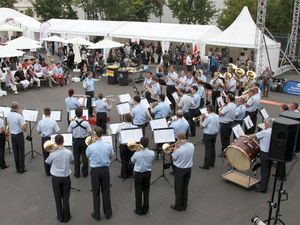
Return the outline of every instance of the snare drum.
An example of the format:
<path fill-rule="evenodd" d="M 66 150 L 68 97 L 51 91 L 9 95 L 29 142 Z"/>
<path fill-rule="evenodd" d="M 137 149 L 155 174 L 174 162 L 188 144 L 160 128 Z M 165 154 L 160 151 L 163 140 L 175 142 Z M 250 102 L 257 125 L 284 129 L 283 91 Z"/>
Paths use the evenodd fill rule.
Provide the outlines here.
<path fill-rule="evenodd" d="M 247 136 L 242 136 L 238 138 L 235 141 L 225 149 L 225 154 L 231 165 L 238 170 L 242 171 L 246 171 L 250 169 L 253 158 L 254 159 L 257 157 L 260 151 L 259 144 L 254 140 Z"/>

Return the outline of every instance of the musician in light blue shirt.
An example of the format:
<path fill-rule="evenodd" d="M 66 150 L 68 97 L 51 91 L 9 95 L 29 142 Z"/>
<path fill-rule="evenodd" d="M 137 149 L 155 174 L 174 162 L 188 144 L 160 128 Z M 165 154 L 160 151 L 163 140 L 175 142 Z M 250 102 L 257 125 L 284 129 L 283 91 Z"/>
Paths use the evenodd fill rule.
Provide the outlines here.
<path fill-rule="evenodd" d="M 170 127 L 174 129 L 174 133 L 175 137 L 179 134 L 186 134 L 186 137 L 188 137 L 189 125 L 189 124 L 185 118 L 183 116 L 183 112 L 180 110 L 179 109 L 176 113 L 176 117 L 177 119 L 171 123 Z"/>
<path fill-rule="evenodd" d="M 158 100 L 158 105 L 153 108 L 151 104 L 150 106 L 151 106 L 150 110 L 152 114 L 153 114 L 155 119 L 166 118 L 170 115 L 171 111 L 170 105 L 166 102 L 165 101 L 165 96 L 164 94 L 160 94 Z"/>
<path fill-rule="evenodd" d="M 258 88 L 253 88 L 248 91 L 249 98 L 246 103 L 246 116 L 248 116 L 249 115 L 254 126 L 249 129 L 247 129 L 245 130 L 245 134 L 252 134 L 255 132 L 257 121 L 257 113 L 260 106 L 260 97 L 257 92 L 258 92 Z"/>
<path fill-rule="evenodd" d="M 98 93 L 98 100 L 96 100 L 95 104 L 95 108 L 94 110 L 96 114 L 96 125 L 102 128 L 103 132 L 103 134 L 106 134 L 107 128 L 106 130 L 107 124 L 107 112 L 110 111 L 111 111 L 112 106 L 112 102 L 109 100 L 108 99 L 104 100 L 104 96 L 103 93 Z"/>
<path fill-rule="evenodd" d="M 44 148 L 44 143 L 49 140 L 51 139 L 51 135 L 56 133 L 60 131 L 60 129 L 56 121 L 54 120 L 50 117 L 51 113 L 51 111 L 49 108 L 45 108 L 44 111 L 44 115 L 45 117 L 41 120 L 39 122 L 37 126 L 37 131 L 41 136 L 42 150 L 44 162 L 44 169 L 47 176 L 50 176 L 50 165 L 46 163 L 45 162 L 49 155 L 49 152 L 46 152 Z"/>
<path fill-rule="evenodd" d="M 69 126 L 70 122 L 70 115 L 69 115 L 71 110 L 75 110 L 81 106 L 80 102 L 76 99 L 73 97 L 74 93 L 74 89 L 69 89 L 68 92 L 68 96 L 65 100 L 67 113 L 67 121 Z"/>
<path fill-rule="evenodd" d="M 246 114 L 245 99 L 242 97 L 241 97 L 237 99 L 237 104 L 235 116 L 235 122 L 236 122 L 242 126 L 243 122 L 243 118 L 244 119 Z"/>
<path fill-rule="evenodd" d="M 102 135 L 102 130 L 100 127 L 96 127 L 94 130 L 96 137 L 96 142 L 88 146 L 86 152 L 86 156 L 90 159 L 91 174 L 91 178 L 93 197 L 93 206 L 94 210 L 92 214 L 92 217 L 97 220 L 100 220 L 100 189 L 101 189 L 103 201 L 103 210 L 106 218 L 108 219 L 111 217 L 112 213 L 110 195 L 110 177 L 109 168 L 111 161 L 112 157 L 114 156 L 114 152 L 112 146 L 108 143 L 105 142 L 101 139 Z"/>
<path fill-rule="evenodd" d="M 89 113 L 89 117 L 92 117 L 93 115 L 92 99 L 94 96 L 94 84 L 97 79 L 93 78 L 93 72 L 89 71 L 88 74 L 87 78 L 83 81 L 84 83 L 85 91 L 85 95 L 87 95 L 88 96 L 87 101 L 87 106 Z"/>
<path fill-rule="evenodd" d="M 190 135 L 194 137 L 195 135 L 196 137 L 196 123 L 193 119 L 194 117 L 198 117 L 201 114 L 199 109 L 200 107 L 201 102 L 201 98 L 199 94 L 198 93 L 198 88 L 197 86 L 193 86 L 191 87 L 192 93 L 192 99 L 194 103 L 190 108 L 189 111 L 189 118 L 188 116 L 189 121 L 190 131 Z"/>
<path fill-rule="evenodd" d="M 51 166 L 50 172 L 52 176 L 52 185 L 56 203 L 57 218 L 60 222 L 65 223 L 69 221 L 71 217 L 70 213 L 69 200 L 70 193 L 71 187 L 71 181 L 70 176 L 71 172 L 69 163 L 74 160 L 73 157 L 72 152 L 64 147 L 64 137 L 59 134 L 55 136 L 55 142 L 57 146 L 57 149 L 50 153 L 48 157 L 45 162 Z"/>
<path fill-rule="evenodd" d="M 201 99 L 200 102 L 200 107 L 201 109 L 204 105 L 205 91 L 205 90 L 203 86 L 203 82 L 201 80 L 197 80 L 198 93 Z"/>
<path fill-rule="evenodd" d="M 134 106 L 131 112 L 131 114 L 133 118 L 133 124 L 137 126 L 142 128 L 143 129 L 143 133 L 145 136 L 145 128 L 148 122 L 148 119 L 151 118 L 151 115 L 150 115 L 148 110 L 145 106 L 140 103 L 141 101 L 141 100 L 140 96 L 134 96 L 133 101 L 134 99 Z"/>
<path fill-rule="evenodd" d="M 200 166 L 200 168 L 205 169 L 209 169 L 210 167 L 214 167 L 215 163 L 215 154 L 216 156 L 215 146 L 217 135 L 219 132 L 220 127 L 219 122 L 219 116 L 215 113 L 215 109 L 213 105 L 212 104 L 207 106 L 208 117 L 204 117 L 204 119 L 200 126 L 203 130 L 204 135 L 205 153 L 204 162 L 203 166 Z"/>
<path fill-rule="evenodd" d="M 148 137 L 142 137 L 140 141 L 141 146 L 142 145 L 144 149 L 135 151 L 135 152 L 131 158 L 132 163 L 134 163 L 134 181 L 135 187 L 135 205 L 136 207 L 134 211 L 136 214 L 141 215 L 147 214 L 147 213 L 149 209 L 149 199 L 150 185 L 152 165 L 155 155 L 153 151 L 148 149 L 149 139 Z"/>

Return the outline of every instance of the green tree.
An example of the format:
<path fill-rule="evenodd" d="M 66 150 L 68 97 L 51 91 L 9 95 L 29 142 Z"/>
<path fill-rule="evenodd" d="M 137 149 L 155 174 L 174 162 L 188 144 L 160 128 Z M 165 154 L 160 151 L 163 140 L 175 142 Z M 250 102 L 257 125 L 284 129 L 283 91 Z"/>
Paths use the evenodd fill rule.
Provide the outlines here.
<path fill-rule="evenodd" d="M 293 4 L 294 0 L 267 0 L 266 27 L 272 32 L 290 32 L 291 26 L 291 20 L 293 12 Z M 247 6 L 254 21 L 256 21 L 257 0 L 225 0 L 224 4 L 225 6 L 218 18 L 218 25 L 224 29 L 228 27 L 236 18 L 239 14 L 244 6 Z"/>
<path fill-rule="evenodd" d="M 180 23 L 195 24 L 208 24 L 212 18 L 216 15 L 216 9 L 214 3 L 210 0 L 169 0 L 168 5 L 172 12 L 173 16 L 177 18 L 178 19 Z"/>
<path fill-rule="evenodd" d="M 32 8 L 27 8 L 24 13 L 25 13 L 25 15 L 32 17 L 34 16 L 34 10 L 33 12 Z"/>
<path fill-rule="evenodd" d="M 48 20 L 52 18 L 77 19 L 76 11 L 73 10 L 72 6 L 74 2 L 72 1 L 74 0 L 35 0 L 37 1 L 33 4 L 36 12 L 38 16 L 40 16 L 44 21 Z"/>
<path fill-rule="evenodd" d="M 17 0 L 1 0 L 0 3 L 0 7 L 10 8 L 14 8 L 14 4 L 17 3 Z"/>

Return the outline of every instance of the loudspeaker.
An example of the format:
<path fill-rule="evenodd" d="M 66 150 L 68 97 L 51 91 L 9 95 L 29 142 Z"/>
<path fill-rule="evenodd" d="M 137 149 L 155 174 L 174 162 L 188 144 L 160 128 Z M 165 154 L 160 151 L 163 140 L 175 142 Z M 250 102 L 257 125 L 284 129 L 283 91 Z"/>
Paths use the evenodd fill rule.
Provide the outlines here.
<path fill-rule="evenodd" d="M 288 162 L 293 160 L 293 153 L 295 149 L 295 145 L 297 140 L 299 124 L 299 122 L 297 121 L 286 118 L 281 117 L 277 118 L 273 121 L 273 122 L 271 138 L 270 143 L 269 154 L 269 158 L 275 160 L 275 161 Z"/>
<path fill-rule="evenodd" d="M 289 110 L 287 111 L 285 111 L 279 114 L 281 115 L 278 116 L 287 118 L 298 121 L 300 122 L 300 117 L 300 113 Z M 297 139 L 296 143 L 295 152 L 299 152 L 300 150 L 300 124 L 299 122 L 299 128 L 298 128 L 299 130 Z"/>

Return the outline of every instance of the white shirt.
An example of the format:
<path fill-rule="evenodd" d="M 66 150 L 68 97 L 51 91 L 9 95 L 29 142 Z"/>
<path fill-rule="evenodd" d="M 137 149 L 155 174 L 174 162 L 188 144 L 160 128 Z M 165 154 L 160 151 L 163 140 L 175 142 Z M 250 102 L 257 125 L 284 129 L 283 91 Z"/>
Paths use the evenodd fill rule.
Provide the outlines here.
<path fill-rule="evenodd" d="M 220 124 L 219 123 L 219 117 L 218 115 L 214 113 L 210 113 L 204 120 L 202 123 L 203 131 L 204 134 L 214 135 L 219 133 Z"/>
<path fill-rule="evenodd" d="M 191 64 L 192 66 L 192 60 L 190 55 L 188 55 L 186 59 L 186 65 L 190 66 Z"/>
<path fill-rule="evenodd" d="M 194 165 L 193 164 L 194 145 L 188 142 L 183 144 L 173 152 L 172 156 L 174 165 L 179 168 L 190 168 Z"/>
<path fill-rule="evenodd" d="M 49 117 L 45 117 L 44 119 L 40 120 L 37 126 L 37 132 L 41 134 L 42 137 L 51 137 L 51 135 L 56 133 L 59 132 L 60 129 L 56 121 Z"/>
<path fill-rule="evenodd" d="M 180 98 L 178 105 L 182 110 L 183 113 L 187 113 L 188 112 L 190 108 L 195 108 L 195 105 L 193 99 L 192 100 L 191 96 L 189 96 L 185 94 Z"/>
<path fill-rule="evenodd" d="M 272 132 L 272 128 L 267 128 L 269 129 L 265 129 L 257 133 L 256 132 L 256 136 L 260 143 L 260 147 L 261 151 L 268 153 L 269 152 L 270 142 Z"/>
<path fill-rule="evenodd" d="M 220 112 L 223 114 L 221 115 L 220 116 L 220 122 L 223 123 L 229 123 L 235 120 L 236 106 L 233 102 L 230 102 L 224 106 Z"/>
<path fill-rule="evenodd" d="M 174 70 L 173 72 L 169 72 L 167 77 L 168 79 L 166 83 L 168 85 L 175 85 L 175 81 L 172 80 L 177 80 L 178 78 L 178 76 L 176 72 Z"/>

